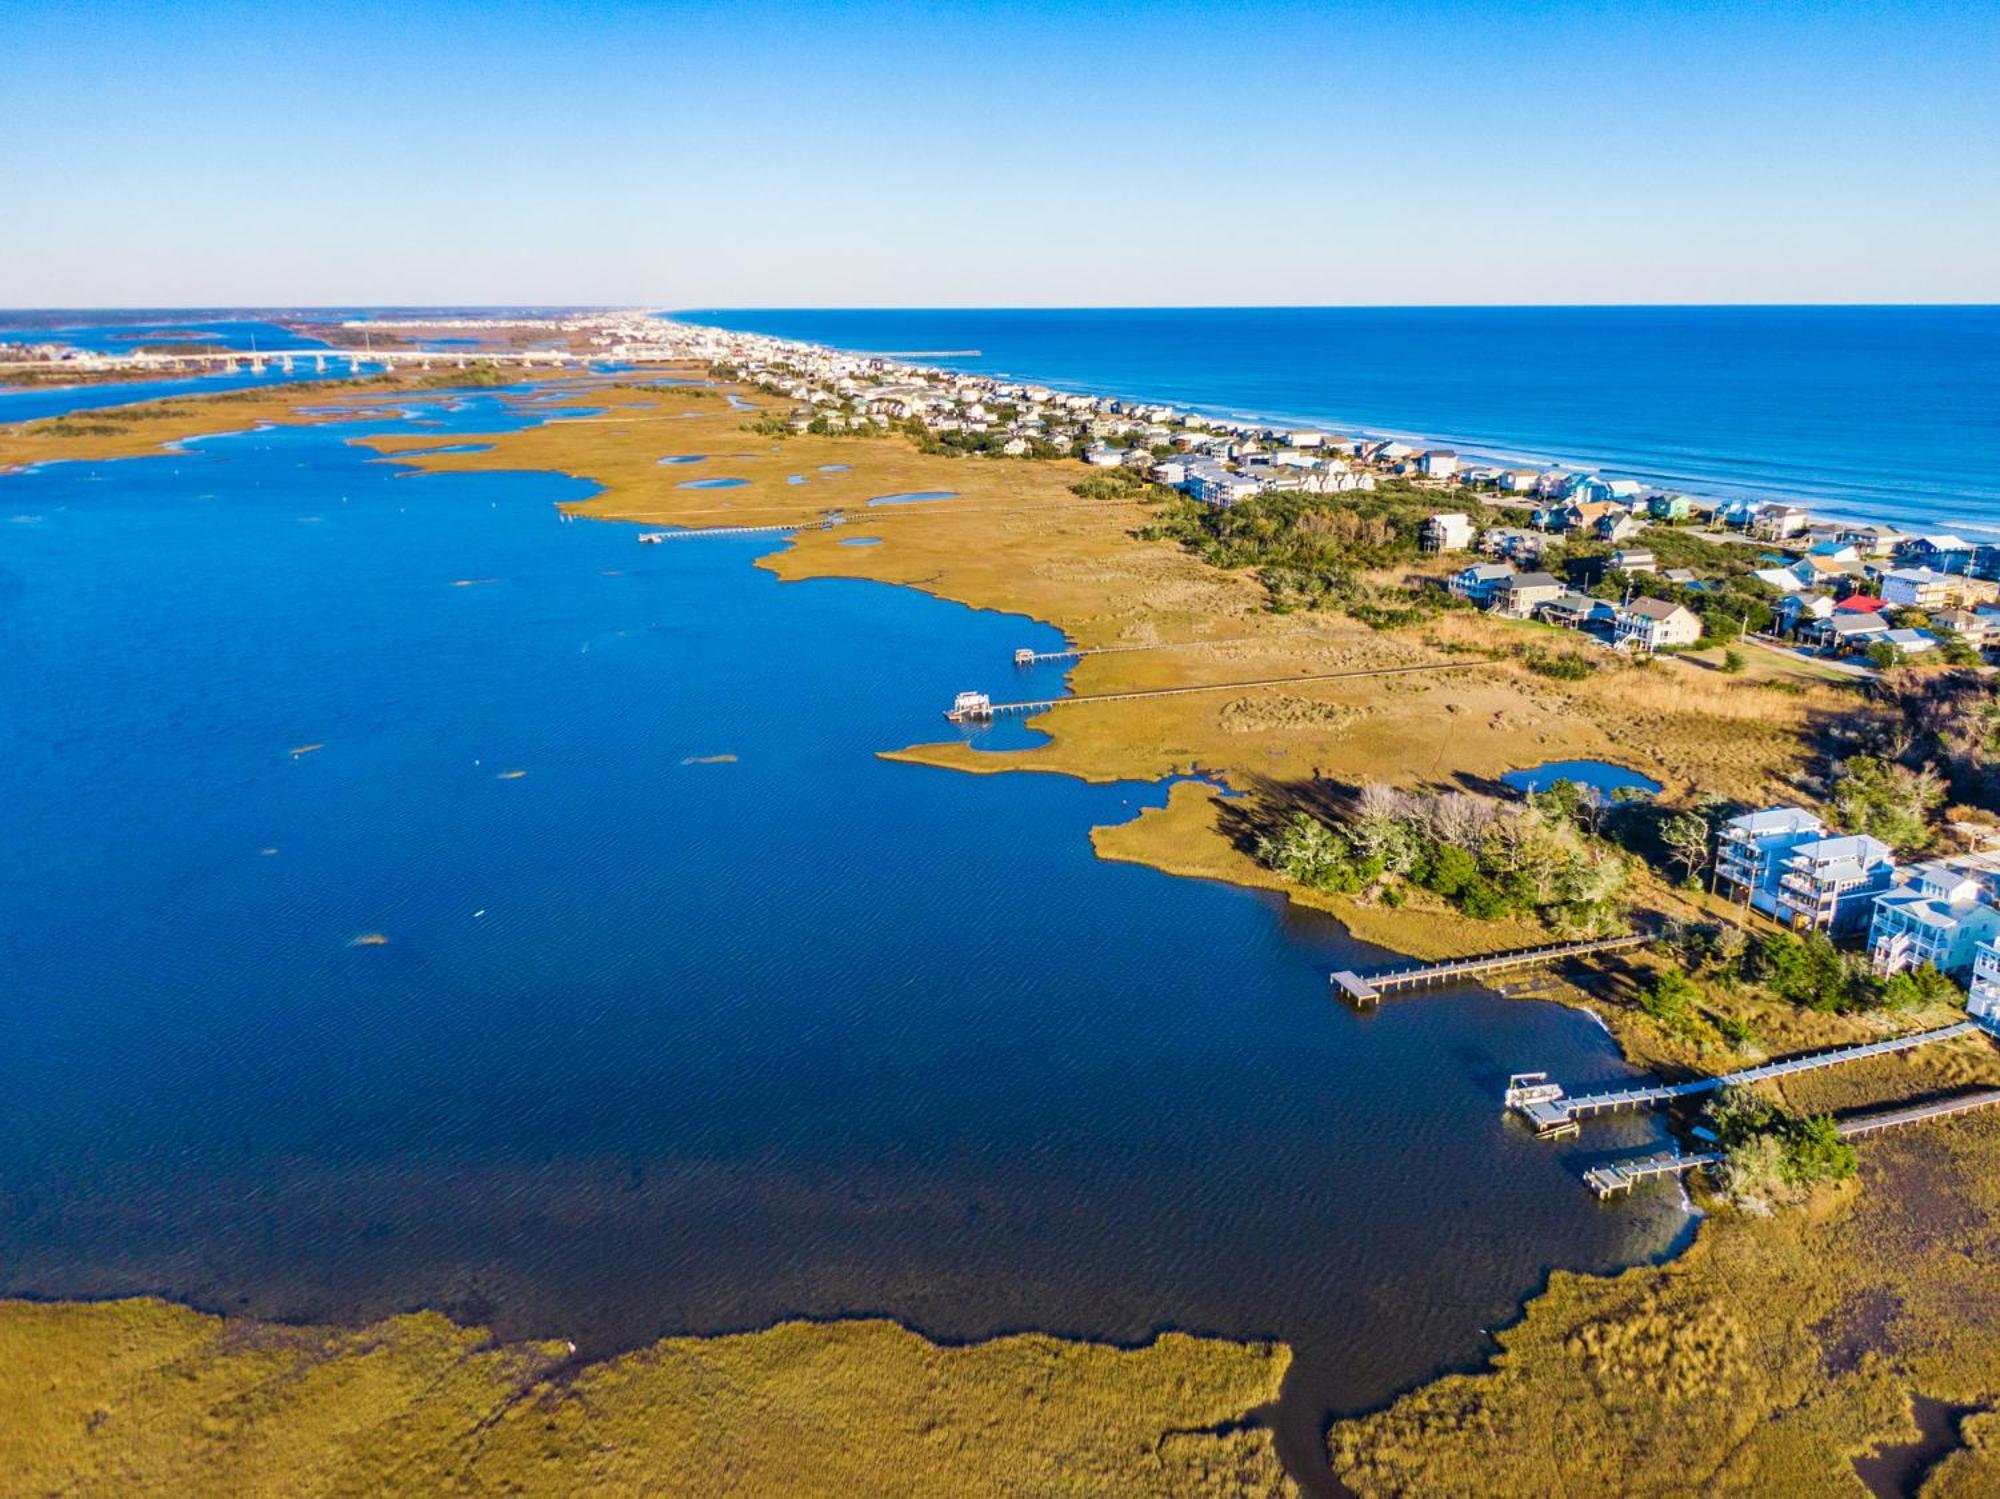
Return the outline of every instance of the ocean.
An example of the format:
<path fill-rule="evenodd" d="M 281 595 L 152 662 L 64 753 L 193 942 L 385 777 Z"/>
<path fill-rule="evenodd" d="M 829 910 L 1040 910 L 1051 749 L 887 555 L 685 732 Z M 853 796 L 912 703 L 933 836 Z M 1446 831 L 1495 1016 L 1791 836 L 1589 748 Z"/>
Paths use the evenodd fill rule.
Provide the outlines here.
<path fill-rule="evenodd" d="M 753 564 L 778 537 L 636 545 L 636 526 L 563 519 L 553 505 L 591 492 L 582 480 L 537 472 L 418 476 L 346 441 L 368 431 L 476 434 L 549 418 L 549 407 L 482 393 L 397 400 L 395 414 L 201 439 L 157 457 L 44 465 L 0 477 L 0 753 L 10 770 L 0 816 L 0 1294 L 95 1297 L 145 1292 L 275 1318 L 356 1320 L 416 1306 L 605 1353 L 673 1332 L 752 1329 L 786 1317 L 885 1314 L 951 1340 L 1028 1328 L 1133 1342 L 1166 1327 L 1294 1344 L 1283 1439 L 1295 1456 L 1315 1446 L 1321 1420 L 1473 1359 L 1554 1266 L 1604 1269 L 1669 1253 L 1690 1229 L 1675 1193 L 1643 1193 L 1607 1211 L 1578 1187 L 1578 1162 L 1650 1145 L 1658 1123 L 1630 1117 L 1553 1148 L 1501 1118 L 1506 1074 L 1532 1066 L 1580 1086 L 1630 1075 L 1603 1030 L 1578 1011 L 1457 989 L 1357 1014 L 1328 998 L 1328 970 L 1386 956 L 1267 896 L 1095 858 L 1088 831 L 1162 801 L 1163 785 L 962 774 L 879 759 L 876 751 L 951 734 L 939 710 L 966 683 L 1013 681 L 1012 650 L 1058 643 L 1050 626 L 859 579 L 783 584 Z M 1032 730 L 965 730 L 986 746 Z M 1021 685 L 1063 691 L 1056 667 Z"/>
<path fill-rule="evenodd" d="M 1596 470 L 1701 495 L 1790 499 L 1822 515 L 2000 538 L 2000 307 L 1541 307 L 1098 310 L 711 310 L 674 313 L 678 319 L 870 352 L 908 353 L 918 362 L 1242 417 L 1420 439 L 1477 455 Z"/>

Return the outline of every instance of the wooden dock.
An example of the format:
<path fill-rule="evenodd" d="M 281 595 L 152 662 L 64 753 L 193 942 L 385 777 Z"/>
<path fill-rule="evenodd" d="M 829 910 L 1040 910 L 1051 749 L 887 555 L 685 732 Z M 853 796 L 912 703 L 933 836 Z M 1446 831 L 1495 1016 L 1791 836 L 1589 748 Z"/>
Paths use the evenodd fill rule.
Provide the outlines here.
<path fill-rule="evenodd" d="M 790 534 L 809 529 L 829 529 L 843 522 L 832 518 L 777 524 L 732 526 L 716 526 L 641 532 L 638 538 L 642 543 L 655 544 L 672 541 L 730 536 L 743 536 L 767 534 Z"/>
<path fill-rule="evenodd" d="M 1268 637 L 1234 637 L 1221 640 L 1199 640 L 1086 647 L 1073 647 L 1055 651 L 1039 652 L 1029 648 L 1016 649 L 1013 656 L 1014 664 L 1021 668 L 1098 655 L 1176 649 L 1188 649 L 1239 644 L 1284 643 Z"/>
<path fill-rule="evenodd" d="M 1559 1084 L 1547 1083 L 1545 1074 L 1515 1074 L 1504 1097 L 1504 1107 L 1521 1115 L 1542 1139 L 1575 1133 L 1581 1120 L 1595 1115 L 1644 1109 L 1732 1086 L 1743 1085 L 1891 1054 L 1981 1031 L 1979 1023 L 1969 1019 L 1929 1031 L 1794 1057 L 1726 1075 L 1673 1084 L 1657 1084 L 1568 1097 Z"/>
<path fill-rule="evenodd" d="M 1467 980 L 1520 968 L 1562 961 L 1569 958 L 1636 947 L 1651 940 L 1650 934 L 1640 933 L 1525 948 L 1362 973 L 1345 969 L 1330 975 L 1330 986 L 1355 1005 L 1368 1008 L 1378 1003 L 1382 994 Z"/>
<path fill-rule="evenodd" d="M 1137 700 L 1259 688 L 1306 685 L 1325 682 L 1402 676 L 1419 673 L 1467 669 L 1488 664 L 1485 658 L 1475 660 L 1396 667 L 1299 674 L 1290 676 L 1174 687 L 1082 694 L 1044 700 L 1002 703 L 986 702 L 976 711 L 953 708 L 944 715 L 955 723 L 1042 712 L 1058 706 Z"/>
<path fill-rule="evenodd" d="M 1866 1114 L 1838 1123 L 1837 1130 L 1842 1139 L 1855 1139 L 1900 1128 L 1942 1120 L 2000 1105 L 2000 1089 L 1987 1089 L 1973 1093 Z M 1685 1153 L 1670 1151 L 1632 1161 L 1600 1163 L 1583 1172 L 1584 1184 L 1602 1200 L 1632 1189 L 1637 1183 L 1720 1163 L 1726 1158 L 1722 1152 Z"/>

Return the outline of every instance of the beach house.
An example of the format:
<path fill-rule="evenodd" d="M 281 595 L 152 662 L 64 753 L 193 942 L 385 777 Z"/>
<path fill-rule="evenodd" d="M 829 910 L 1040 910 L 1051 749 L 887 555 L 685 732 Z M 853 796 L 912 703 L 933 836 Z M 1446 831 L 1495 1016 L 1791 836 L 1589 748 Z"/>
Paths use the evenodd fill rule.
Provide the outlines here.
<path fill-rule="evenodd" d="M 1876 524 L 1843 525 L 1836 532 L 1837 539 L 1854 547 L 1862 560 L 1881 560 L 1893 557 L 1898 547 L 1906 538 L 1892 527 Z"/>
<path fill-rule="evenodd" d="M 1937 533 L 1906 538 L 1896 549 L 1895 558 L 1899 566 L 1930 569 L 1940 573 L 1962 575 L 1970 572 L 1977 549 L 1973 544 L 1953 534 Z"/>
<path fill-rule="evenodd" d="M 1824 837 L 1794 845 L 1780 859 L 1774 896 L 1775 916 L 1796 930 L 1817 930 L 1839 939 L 1870 926 L 1875 896 L 1890 888 L 1897 868 L 1889 846 L 1870 835 Z"/>
<path fill-rule="evenodd" d="M 1884 976 L 1928 963 L 1961 981 L 1972 972 L 1979 946 L 2000 941 L 2000 853 L 1990 851 L 1925 862 L 1903 872 L 1893 887 L 1875 897 L 1867 947 L 1872 968 Z"/>
<path fill-rule="evenodd" d="M 1512 575 L 1503 581 L 1492 593 L 1493 611 L 1515 618 L 1530 618 L 1537 609 L 1561 596 L 1566 591 L 1566 585 L 1549 573 L 1537 571 Z"/>
<path fill-rule="evenodd" d="M 1953 594 L 1953 579 L 1946 574 L 1927 567 L 1909 567 L 1890 570 L 1882 575 L 1882 599 L 1891 607 L 1927 610 L 1944 608 Z"/>
<path fill-rule="evenodd" d="M 1630 574 L 1652 574 L 1658 572 L 1656 556 L 1651 550 L 1632 548 L 1624 548 L 1613 551 L 1608 560 L 1608 567 Z"/>
<path fill-rule="evenodd" d="M 1765 540 L 1781 541 L 1803 534 L 1810 524 L 1810 516 L 1801 507 L 1780 503 L 1768 503 L 1757 506 L 1751 518 L 1749 528 L 1753 535 Z"/>
<path fill-rule="evenodd" d="M 1647 512 L 1653 520 L 1670 524 L 1683 522 L 1689 519 L 1693 512 L 1692 502 L 1687 495 L 1662 493 L 1651 496 L 1647 502 Z"/>
<path fill-rule="evenodd" d="M 1977 944 L 1971 972 L 1967 1007 L 1968 1013 L 1989 1023 L 1989 1028 L 2000 1019 L 2000 943 L 1988 941 Z"/>
<path fill-rule="evenodd" d="M 1831 617 L 1835 608 L 1835 602 L 1831 596 L 1823 593 L 1796 593 L 1779 600 L 1774 610 L 1777 627 L 1783 634 L 1796 635 L 1807 626 L 1817 624 Z"/>
<path fill-rule="evenodd" d="M 1453 574 L 1448 581 L 1448 591 L 1454 596 L 1482 605 L 1491 603 L 1495 595 L 1517 571 L 1509 562 L 1471 564 Z"/>
<path fill-rule="evenodd" d="M 1618 646 L 1650 654 L 1666 647 L 1693 645 L 1700 639 L 1703 630 L 1700 618 L 1682 604 L 1650 598 L 1634 599 L 1619 610 L 1614 625 L 1614 636 Z"/>
<path fill-rule="evenodd" d="M 1465 551 L 1472 545 L 1475 533 L 1472 521 L 1464 513 L 1442 513 L 1430 516 L 1424 523 L 1421 534 L 1421 546 L 1427 552 Z"/>
<path fill-rule="evenodd" d="M 1778 883 L 1784 859 L 1795 848 L 1824 839 L 1827 830 L 1821 820 L 1807 809 L 1794 806 L 1778 806 L 1739 816 L 1724 823 L 1719 831 L 1715 873 L 1719 885 L 1727 886 L 1736 898 L 1769 915 L 1776 916 Z"/>
<path fill-rule="evenodd" d="M 1458 465 L 1458 456 L 1455 451 L 1438 449 L 1424 452 L 1418 460 L 1419 472 L 1426 477 L 1438 479 L 1448 479 L 1456 472 Z"/>

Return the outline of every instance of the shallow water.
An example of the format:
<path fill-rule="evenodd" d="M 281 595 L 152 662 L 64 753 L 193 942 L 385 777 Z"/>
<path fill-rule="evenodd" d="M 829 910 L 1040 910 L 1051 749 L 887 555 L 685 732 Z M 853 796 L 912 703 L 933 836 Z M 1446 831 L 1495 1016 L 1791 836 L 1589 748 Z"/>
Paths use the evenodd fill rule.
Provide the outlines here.
<path fill-rule="evenodd" d="M 1547 762 L 1531 768 L 1507 772 L 1500 777 L 1503 783 L 1521 792 L 1538 792 L 1548 790 L 1564 779 L 1607 800 L 1621 790 L 1653 796 L 1663 789 L 1661 783 L 1629 767 L 1602 760 L 1577 759 Z"/>
<path fill-rule="evenodd" d="M 1649 1121 L 1619 1120 L 1563 1147 L 1535 1143 L 1500 1118 L 1506 1073 L 1543 1067 L 1574 1088 L 1626 1073 L 1589 1018 L 1549 1005 L 1445 991 L 1357 1016 L 1327 997 L 1327 970 L 1383 956 L 1264 896 L 1095 859 L 1087 830 L 1160 803 L 1164 788 L 1031 775 L 971 776 L 880 760 L 875 751 L 956 733 L 939 714 L 961 687 L 1059 693 L 1062 668 L 1013 676 L 1012 650 L 1060 644 L 1049 626 L 855 579 L 782 584 L 751 564 L 774 537 L 635 548 L 629 525 L 565 520 L 553 507 L 589 486 L 544 473 L 415 475 L 343 442 L 410 423 L 384 418 L 203 440 L 164 458 L 47 466 L 1 479 L 0 561 L 10 669 L 0 676 L 0 745 L 13 779 L 0 808 L 0 932 L 11 996 L 0 1012 L 0 1292 L 77 1296 L 146 1291 L 282 1318 L 359 1318 L 417 1305 L 606 1352 L 671 1332 L 755 1327 L 787 1315 L 891 1314 L 943 1338 L 1029 1327 L 1132 1341 L 1163 1327 L 1292 1341 L 1298 1430 L 1472 1356 L 1552 1266 L 1606 1267 L 1663 1251 L 1687 1222 L 1670 1192 L 1600 1208 L 1577 1185 L 1578 1162 L 1649 1137 Z M 486 395 L 411 407 L 468 435 L 537 420 Z M 1015 721 L 963 733 L 979 747 L 1036 742 L 1040 731 Z"/>

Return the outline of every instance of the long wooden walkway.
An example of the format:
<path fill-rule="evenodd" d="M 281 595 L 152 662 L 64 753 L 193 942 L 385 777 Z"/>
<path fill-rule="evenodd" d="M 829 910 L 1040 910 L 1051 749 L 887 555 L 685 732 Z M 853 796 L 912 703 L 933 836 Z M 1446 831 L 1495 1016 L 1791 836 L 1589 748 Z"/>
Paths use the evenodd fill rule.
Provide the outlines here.
<path fill-rule="evenodd" d="M 1517 1074 L 1510 1080 L 1504 1101 L 1505 1107 L 1521 1114 L 1542 1138 L 1575 1133 L 1582 1118 L 1600 1114 L 1643 1109 L 1732 1086 L 1747 1084 L 1896 1053 L 1982 1030 L 1977 1022 L 1969 1019 L 1929 1031 L 1795 1057 L 1730 1074 L 1672 1084 L 1657 1084 L 1568 1097 L 1559 1084 L 1548 1083 L 1545 1074 Z"/>
<path fill-rule="evenodd" d="M 1081 694 L 1043 700 L 1002 703 L 983 703 L 975 709 L 948 709 L 945 716 L 955 723 L 1012 715 L 1031 714 L 1066 705 L 1124 701 L 1359 679 L 1392 677 L 1427 672 L 1456 670 L 1489 664 L 1483 657 L 1479 660 L 1317 673 L 1175 687 Z"/>
<path fill-rule="evenodd" d="M 2000 1105 L 2000 1088 L 1986 1090 L 1857 1116 L 1839 1123 L 1836 1128 L 1843 1139 L 1859 1138 L 1895 1129 L 1932 1122 Z M 1632 1161 L 1601 1163 L 1584 1171 L 1583 1181 L 1601 1199 L 1632 1188 L 1639 1182 L 1721 1163 L 1723 1152 L 1685 1153 L 1670 1151 Z"/>
<path fill-rule="evenodd" d="M 1015 665 L 1025 667 L 1098 655 L 1176 649 L 1189 649 L 1240 644 L 1254 644 L 1265 638 L 1279 644 L 1273 637 L 1234 637 L 1220 640 L 1196 640 L 1086 647 L 1075 647 L 1054 651 L 1038 652 L 1028 648 L 1017 649 L 1012 657 Z"/>
<path fill-rule="evenodd" d="M 812 529 L 830 529 L 843 522 L 822 517 L 821 519 L 780 524 L 667 529 L 639 533 L 638 540 L 643 543 L 652 544 L 691 539 L 768 534 L 789 534 Z"/>
<path fill-rule="evenodd" d="M 1652 939 L 1649 934 L 1641 933 L 1568 942 L 1386 969 L 1365 974 L 1350 970 L 1337 971 L 1330 976 L 1330 986 L 1350 1001 L 1361 1006 L 1374 1006 L 1384 993 L 1449 983 L 1519 968 L 1562 961 L 1568 958 L 1636 947 Z"/>

